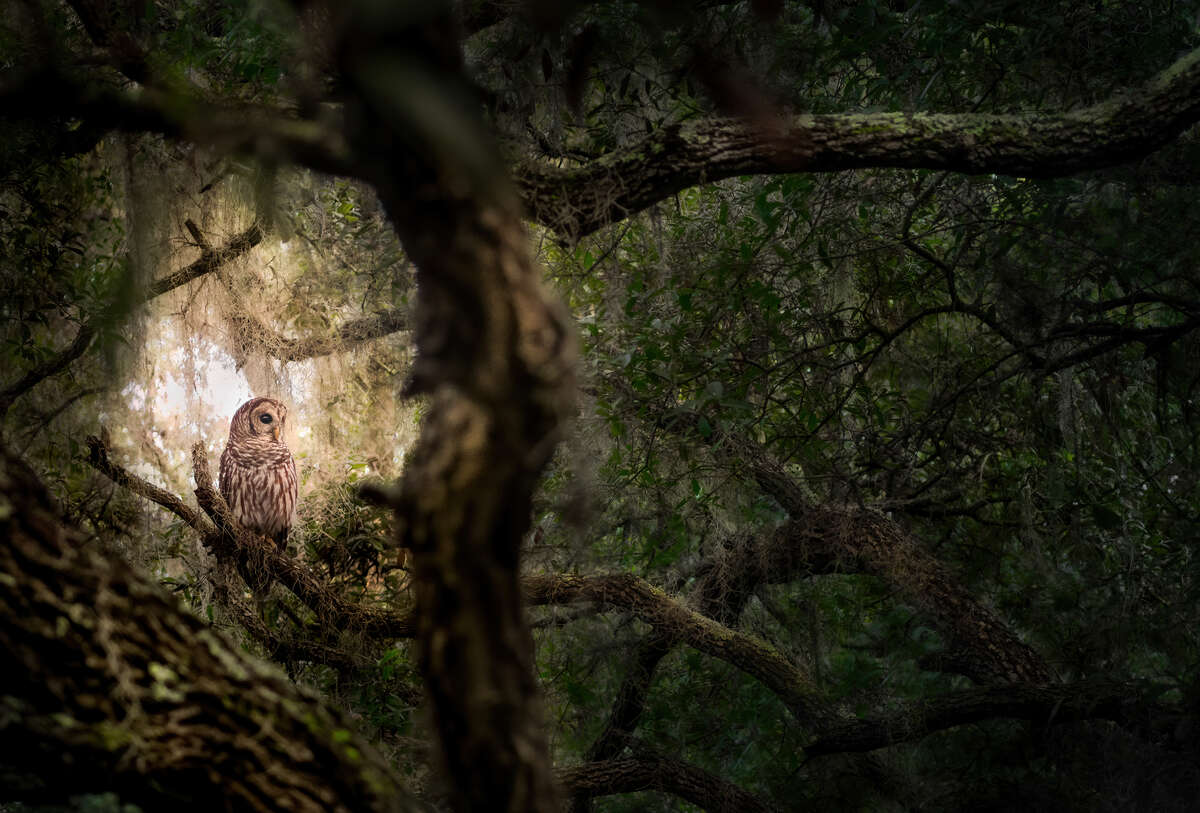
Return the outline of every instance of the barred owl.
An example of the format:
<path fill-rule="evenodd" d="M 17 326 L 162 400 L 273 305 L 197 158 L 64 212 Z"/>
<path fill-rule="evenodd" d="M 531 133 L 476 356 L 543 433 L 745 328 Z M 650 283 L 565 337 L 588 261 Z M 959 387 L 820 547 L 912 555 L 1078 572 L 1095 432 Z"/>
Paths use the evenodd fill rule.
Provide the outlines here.
<path fill-rule="evenodd" d="M 242 405 L 232 417 L 228 442 L 220 460 L 219 489 L 229 506 L 236 520 L 246 528 L 273 538 L 282 553 L 285 548 L 297 501 L 298 483 L 294 458 L 281 438 L 288 410 L 282 402 L 268 398 L 254 398 Z"/>

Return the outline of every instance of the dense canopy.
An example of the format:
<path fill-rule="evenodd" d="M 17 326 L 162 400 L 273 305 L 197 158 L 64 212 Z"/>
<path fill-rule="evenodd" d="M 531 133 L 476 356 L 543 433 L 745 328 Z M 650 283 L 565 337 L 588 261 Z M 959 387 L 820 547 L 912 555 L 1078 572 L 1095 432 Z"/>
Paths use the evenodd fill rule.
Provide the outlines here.
<path fill-rule="evenodd" d="M 1191 810 L 1200 794 L 1200 253 L 1200 138 L 1200 4 L 1172 2 L 956 2 L 929 0 L 495 2 L 7 0 L 0 36 L 0 811 L 258 810 Z M 234 409 L 254 395 L 284 402 L 301 504 L 286 549 L 237 523 L 212 481 Z"/>

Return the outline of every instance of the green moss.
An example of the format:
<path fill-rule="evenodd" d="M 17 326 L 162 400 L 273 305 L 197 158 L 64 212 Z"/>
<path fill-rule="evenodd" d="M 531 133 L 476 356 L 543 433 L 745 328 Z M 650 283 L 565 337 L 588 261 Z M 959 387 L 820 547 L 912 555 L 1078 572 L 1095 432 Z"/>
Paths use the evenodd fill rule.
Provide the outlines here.
<path fill-rule="evenodd" d="M 153 662 L 148 665 L 148 671 L 154 683 L 151 689 L 152 696 L 156 701 L 167 702 L 181 702 L 184 698 L 184 692 L 173 684 L 178 684 L 179 676 L 176 672 L 164 664 Z"/>
<path fill-rule="evenodd" d="M 133 735 L 126 727 L 107 721 L 101 721 L 94 724 L 92 728 L 102 748 L 111 752 L 122 750 L 133 742 Z"/>

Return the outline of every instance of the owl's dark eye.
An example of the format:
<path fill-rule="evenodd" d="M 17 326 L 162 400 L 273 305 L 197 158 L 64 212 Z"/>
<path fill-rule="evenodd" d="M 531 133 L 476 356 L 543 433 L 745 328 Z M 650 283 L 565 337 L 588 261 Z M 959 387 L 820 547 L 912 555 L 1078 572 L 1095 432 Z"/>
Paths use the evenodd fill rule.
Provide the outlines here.
<path fill-rule="evenodd" d="M 268 414 L 264 414 L 260 416 L 260 421 L 264 424 L 270 424 L 272 421 L 272 416 Z"/>

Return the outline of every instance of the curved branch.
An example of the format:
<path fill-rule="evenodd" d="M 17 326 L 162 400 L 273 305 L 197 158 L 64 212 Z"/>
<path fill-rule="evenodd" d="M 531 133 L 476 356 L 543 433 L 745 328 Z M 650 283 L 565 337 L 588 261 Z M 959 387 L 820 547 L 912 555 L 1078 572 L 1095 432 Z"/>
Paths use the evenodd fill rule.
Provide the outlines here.
<path fill-rule="evenodd" d="M 85 353 L 90 346 L 96 332 L 91 323 L 87 322 L 81 326 L 72 344 L 59 353 L 37 365 L 16 382 L 0 391 L 0 415 L 6 412 L 17 398 L 47 378 L 56 375 Z"/>
<path fill-rule="evenodd" d="M 1044 686 L 998 686 L 967 690 L 911 704 L 884 717 L 852 720 L 829 728 L 804 750 L 809 757 L 846 752 L 864 752 L 922 738 L 930 733 L 969 723 L 998 718 L 1022 719 L 1045 725 L 1083 719 L 1105 719 L 1136 729 L 1148 727 L 1171 729 L 1183 717 L 1181 712 L 1153 706 L 1153 693 L 1143 684 L 1102 682 Z"/>
<path fill-rule="evenodd" d="M 1115 95 L 1107 101 L 1069 113 L 975 114 L 896 113 L 802 115 L 779 121 L 777 127 L 764 127 L 729 118 L 709 118 L 668 126 L 633 147 L 569 169 L 540 164 L 523 164 L 515 173 L 531 219 L 564 234 L 581 236 L 638 211 L 685 188 L 740 175 L 836 171 L 869 167 L 940 169 L 969 173 L 994 173 L 1032 177 L 1053 177 L 1115 165 L 1155 151 L 1200 119 L 1200 50 L 1191 52 L 1138 89 Z"/>
<path fill-rule="evenodd" d="M 890 518 L 869 510 L 850 510 L 809 505 L 795 482 L 779 467 L 759 455 L 751 467 L 759 485 L 786 508 L 807 538 L 804 545 L 819 554 L 844 563 L 844 568 L 874 574 L 897 589 L 903 597 L 931 620 L 956 654 L 962 673 L 978 682 L 987 684 L 1006 683 L 1044 684 L 1053 681 L 1052 672 L 1042 657 L 1016 635 L 1001 618 L 977 600 L 940 561 Z"/>
<path fill-rule="evenodd" d="M 563 789 L 571 793 L 598 796 L 651 790 L 669 793 L 708 811 L 719 813 L 768 813 L 777 809 L 760 798 L 730 783 L 691 764 L 658 756 L 639 756 L 594 762 L 556 770 L 556 776 Z"/>
<path fill-rule="evenodd" d="M 731 433 L 714 430 L 706 440 L 744 469 L 763 492 L 777 501 L 790 515 L 791 521 L 777 532 L 778 543 L 763 550 L 771 555 L 788 557 L 766 563 L 783 578 L 793 578 L 797 567 L 805 566 L 812 572 L 865 572 L 879 577 L 896 588 L 904 599 L 930 618 L 955 652 L 964 674 L 979 683 L 1049 683 L 1053 678 L 1049 665 L 992 611 L 979 602 L 938 559 L 929 553 L 895 521 L 875 511 L 815 505 L 803 486 L 755 443 Z M 675 432 L 686 432 L 696 425 L 697 414 L 680 411 L 674 412 L 668 426 Z"/>
<path fill-rule="evenodd" d="M 531 604 L 591 601 L 602 607 L 628 610 L 656 628 L 669 632 L 700 651 L 729 663 L 757 679 L 774 692 L 798 720 L 805 722 L 826 720 L 829 712 L 816 698 L 815 689 L 807 674 L 762 641 L 729 628 L 684 606 L 633 574 L 620 573 L 600 576 L 554 575 L 529 576 L 524 581 L 527 598 Z"/>
<path fill-rule="evenodd" d="M 109 449 L 101 439 L 95 436 L 88 436 L 85 441 L 89 450 L 88 463 L 118 485 L 161 506 L 177 516 L 204 536 L 216 534 L 216 528 L 196 510 L 186 504 L 178 497 L 129 472 L 109 459 Z"/>

